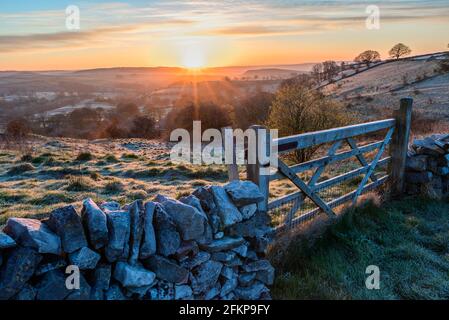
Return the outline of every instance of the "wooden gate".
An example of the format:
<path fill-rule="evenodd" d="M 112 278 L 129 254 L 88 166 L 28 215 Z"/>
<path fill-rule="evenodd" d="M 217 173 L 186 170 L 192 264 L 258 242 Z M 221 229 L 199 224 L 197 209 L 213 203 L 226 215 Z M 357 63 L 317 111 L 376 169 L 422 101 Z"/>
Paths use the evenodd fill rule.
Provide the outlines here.
<path fill-rule="evenodd" d="M 261 175 L 262 169 L 267 169 L 268 164 L 247 165 L 247 171 L 248 179 L 258 184 L 266 199 L 259 204 L 259 210 L 266 211 L 271 214 L 274 226 L 278 232 L 287 230 L 310 219 L 323 212 L 333 218 L 336 214 L 335 209 L 346 203 L 355 204 L 360 195 L 377 188 L 389 181 L 391 186 L 390 192 L 394 195 L 402 193 L 404 186 L 403 178 L 410 132 L 411 116 L 413 99 L 407 98 L 401 100 L 400 110 L 396 111 L 393 118 L 383 120 L 285 137 L 273 140 L 273 148 L 277 148 L 278 156 L 278 164 L 277 171 L 269 175 Z M 302 149 L 312 148 L 318 146 L 324 147 L 328 150 L 318 158 L 305 162 L 289 166 L 283 155 Z M 281 180 L 286 181 L 295 189 L 288 194 L 278 197 L 270 193 L 270 188 L 275 182 Z M 231 177 L 236 177 L 236 168 L 229 167 L 230 173 L 234 172 Z M 337 175 L 330 177 L 324 174 L 326 170 Z M 260 129 L 260 126 L 254 126 L 253 129 Z M 359 166 L 353 168 L 355 161 Z M 333 188 L 332 192 L 325 193 Z M 338 166 L 341 162 L 346 164 Z"/>

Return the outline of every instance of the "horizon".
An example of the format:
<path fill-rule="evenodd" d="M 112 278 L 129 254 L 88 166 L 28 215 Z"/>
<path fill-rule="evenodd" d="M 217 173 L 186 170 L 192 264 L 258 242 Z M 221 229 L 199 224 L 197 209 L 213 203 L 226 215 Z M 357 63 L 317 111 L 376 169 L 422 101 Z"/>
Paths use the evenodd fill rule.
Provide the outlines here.
<path fill-rule="evenodd" d="M 130 0 L 124 1 L 95 0 L 91 1 L 66 1 L 44 0 L 37 2 L 19 1 L 3 4 L 0 10 L 0 71 L 41 71 L 139 67 L 176 67 L 192 69 L 227 68 L 239 66 L 266 66 L 314 63 L 326 60 L 351 61 L 359 52 L 370 49 L 379 51 L 383 59 L 387 58 L 388 51 L 395 43 L 402 42 L 413 48 L 413 55 L 445 50 L 447 46 L 446 34 L 449 27 L 449 0 L 418 1 L 414 0 L 376 1 L 380 12 L 379 29 L 368 29 L 366 23 L 369 16 L 369 1 L 353 1 L 333 0 L 317 2 L 306 0 L 266 0 L 262 1 L 248 0 L 205 1 L 201 0 L 193 2 L 179 0 L 157 1 Z M 79 10 L 79 29 L 67 29 L 75 16 L 73 11 L 66 11 L 69 5 L 76 5 Z"/>

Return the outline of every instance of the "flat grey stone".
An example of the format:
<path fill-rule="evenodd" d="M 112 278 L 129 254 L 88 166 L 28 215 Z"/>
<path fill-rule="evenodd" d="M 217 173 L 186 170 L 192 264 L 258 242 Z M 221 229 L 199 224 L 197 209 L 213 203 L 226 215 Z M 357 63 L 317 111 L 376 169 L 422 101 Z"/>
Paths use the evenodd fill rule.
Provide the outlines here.
<path fill-rule="evenodd" d="M 45 257 L 41 263 L 37 268 L 34 275 L 39 276 L 44 274 L 47 272 L 54 270 L 63 268 L 67 266 L 67 262 L 62 257 L 52 256 L 50 257 Z"/>
<path fill-rule="evenodd" d="M 236 277 L 226 281 L 222 286 L 220 293 L 220 296 L 223 297 L 227 295 L 236 289 L 238 285 L 238 281 L 237 277 Z"/>
<path fill-rule="evenodd" d="M 183 240 L 196 240 L 200 239 L 204 236 L 205 230 L 205 225 L 207 222 L 207 217 L 203 211 L 200 211 L 196 208 L 190 205 L 185 204 L 179 201 L 171 199 L 167 199 L 161 203 L 161 204 L 167 213 L 174 221 L 181 236 Z"/>
<path fill-rule="evenodd" d="M 96 205 L 92 199 L 89 198 L 85 200 L 84 199 L 82 213 L 81 211 L 82 220 L 87 231 L 87 237 L 91 246 L 95 249 L 99 249 L 104 247 L 108 242 L 108 237 L 107 218 L 105 213 Z"/>
<path fill-rule="evenodd" d="M 417 155 L 415 156 L 407 157 L 406 164 L 406 168 L 407 170 L 420 171 L 418 172 L 426 171 L 427 169 L 428 160 L 428 156 L 424 155 Z"/>
<path fill-rule="evenodd" d="M 112 201 L 108 202 L 105 202 L 100 205 L 100 208 L 105 211 L 118 211 L 121 209 L 121 205 L 118 202 Z"/>
<path fill-rule="evenodd" d="M 223 252 L 218 252 L 212 253 L 211 258 L 212 260 L 220 262 L 229 262 L 233 260 L 236 256 L 236 253 L 231 251 L 221 251 Z"/>
<path fill-rule="evenodd" d="M 52 230 L 60 237 L 63 251 L 67 253 L 71 253 L 79 249 L 88 245 L 84 232 L 80 217 L 73 206 L 68 206 L 61 208 L 57 209 L 50 213 L 49 219 L 47 223 Z"/>
<path fill-rule="evenodd" d="M 212 186 L 210 189 L 214 198 L 215 203 L 217 207 L 217 213 L 221 220 L 221 225 L 226 228 L 242 221 L 243 217 L 241 213 L 235 205 L 231 200 L 226 192 L 223 187 L 217 186 Z"/>
<path fill-rule="evenodd" d="M 239 275 L 238 280 L 240 286 L 242 287 L 246 287 L 252 284 L 253 282 L 256 278 L 256 272 L 252 272 L 250 273 L 243 273 Z"/>
<path fill-rule="evenodd" d="M 19 292 L 25 284 L 33 275 L 42 258 L 40 254 L 39 254 L 33 249 L 25 247 L 18 247 L 15 248 L 5 256 L 5 260 L 0 270 L 0 300 L 5 300 L 9 299 Z"/>
<path fill-rule="evenodd" d="M 108 226 L 109 240 L 107 245 L 105 249 L 105 255 L 108 261 L 112 263 L 120 259 L 127 259 L 129 252 L 130 223 L 130 216 L 128 211 L 121 210 L 119 211 L 106 211 L 107 215 L 107 222 Z"/>
<path fill-rule="evenodd" d="M 216 283 L 213 287 L 206 292 L 204 296 L 204 300 L 212 300 L 220 295 L 221 287 L 220 283 Z"/>
<path fill-rule="evenodd" d="M 241 245 L 231 250 L 236 253 L 241 257 L 246 258 L 248 253 L 248 246 L 244 244 Z"/>
<path fill-rule="evenodd" d="M 236 295 L 239 299 L 246 300 L 259 300 L 263 293 L 268 292 L 269 292 L 268 288 L 262 283 L 256 281 L 255 283 L 250 286 L 246 287 L 237 287 L 234 291 Z"/>
<path fill-rule="evenodd" d="M 157 249 L 157 253 L 167 257 L 175 254 L 181 245 L 181 238 L 178 232 L 175 224 L 172 218 L 168 215 L 160 204 L 157 204 L 155 209 L 154 224 L 156 235 Z"/>
<path fill-rule="evenodd" d="M 124 262 L 117 262 L 114 273 L 114 278 L 121 283 L 123 287 L 138 287 L 151 286 L 153 283 L 156 277 L 155 273 L 138 266 L 133 266 L 128 264 Z"/>
<path fill-rule="evenodd" d="M 174 256 L 178 261 L 182 261 L 186 259 L 194 256 L 198 254 L 199 252 L 199 248 L 196 242 L 194 241 L 184 241 L 186 242 L 182 242 L 181 246 L 179 247 Z"/>
<path fill-rule="evenodd" d="M 180 263 L 183 267 L 188 269 L 192 269 L 210 260 L 211 256 L 209 253 L 202 251 L 201 250 L 198 254 L 193 257 L 183 261 Z"/>
<path fill-rule="evenodd" d="M 205 293 L 212 288 L 216 283 L 221 272 L 223 266 L 221 263 L 209 260 L 193 270 L 192 273 L 191 286 L 194 294 L 200 294 Z"/>
<path fill-rule="evenodd" d="M 61 254 L 61 243 L 60 238 L 45 225 L 38 220 L 21 218 L 9 218 L 4 229 L 5 233 L 12 237 L 15 241 L 23 246 L 34 248 L 40 253 L 48 253 L 57 255 Z"/>
<path fill-rule="evenodd" d="M 164 280 L 170 282 L 178 284 L 183 284 L 187 282 L 189 273 L 187 269 L 180 266 L 175 262 L 166 258 L 161 256 L 155 255 L 143 261 L 145 267 L 155 273 L 158 279 Z"/>
<path fill-rule="evenodd" d="M 243 218 L 243 220 L 247 220 L 251 218 L 257 211 L 257 204 L 251 204 L 240 208 L 239 209 L 242 214 Z"/>
<path fill-rule="evenodd" d="M 210 244 L 199 245 L 201 249 L 211 253 L 222 251 L 232 250 L 232 249 L 237 247 L 244 243 L 245 241 L 242 237 L 238 237 L 234 238 L 230 237 L 224 237 L 224 238 L 217 240 L 212 241 Z"/>
<path fill-rule="evenodd" d="M 65 275 L 62 271 L 58 270 L 53 270 L 44 274 L 43 278 L 37 283 L 36 288 L 37 292 L 36 299 L 39 300 L 64 300 L 71 292 L 66 286 L 66 279 Z"/>
<path fill-rule="evenodd" d="M 139 256 L 141 260 L 148 258 L 156 253 L 157 248 L 156 247 L 156 238 L 155 231 L 153 226 L 153 222 L 154 212 L 156 207 L 156 203 L 152 202 L 147 202 L 144 207 L 144 219 L 143 235 L 142 242 L 140 250 L 140 254 Z"/>
<path fill-rule="evenodd" d="M 129 264 L 136 264 L 138 260 L 140 252 L 140 247 L 143 235 L 144 223 L 144 215 L 145 213 L 142 201 L 138 200 L 131 204 L 130 209 L 131 226 L 130 233 L 130 249 Z"/>
<path fill-rule="evenodd" d="M 94 269 L 99 261 L 101 257 L 99 254 L 92 250 L 87 247 L 84 247 L 70 254 L 69 255 L 70 264 L 78 266 L 80 270 L 83 270 Z"/>
<path fill-rule="evenodd" d="M 6 234 L 2 232 L 0 232 L 0 250 L 14 247 L 16 246 L 16 242 L 11 237 Z"/>
<path fill-rule="evenodd" d="M 205 211 L 210 213 L 216 209 L 216 205 L 214 201 L 214 197 L 210 191 L 210 186 L 208 187 L 201 187 L 195 190 L 192 194 L 199 199 L 202 207 Z"/>
<path fill-rule="evenodd" d="M 221 273 L 221 276 L 227 280 L 232 279 L 237 276 L 237 273 L 233 267 L 223 266 Z"/>
<path fill-rule="evenodd" d="M 234 204 L 239 207 L 258 203 L 264 200 L 264 196 L 260 191 L 257 185 L 250 181 L 243 181 L 237 180 L 231 182 L 224 186 L 225 189 L 231 198 Z"/>
<path fill-rule="evenodd" d="M 193 296 L 193 292 L 190 286 L 186 285 L 179 285 L 175 286 L 175 300 L 191 300 Z"/>

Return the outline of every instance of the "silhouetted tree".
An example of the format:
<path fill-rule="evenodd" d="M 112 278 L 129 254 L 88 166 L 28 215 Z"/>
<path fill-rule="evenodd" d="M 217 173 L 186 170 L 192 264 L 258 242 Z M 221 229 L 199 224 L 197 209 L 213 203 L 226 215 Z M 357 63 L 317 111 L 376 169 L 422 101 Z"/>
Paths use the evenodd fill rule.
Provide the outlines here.
<path fill-rule="evenodd" d="M 269 113 L 269 111 L 274 95 L 270 93 L 262 92 L 257 92 L 257 93 L 242 100 L 238 104 L 234 109 L 235 119 L 235 123 L 238 128 L 243 129 L 247 129 L 249 126 L 258 124 L 262 125 L 266 123 Z"/>
<path fill-rule="evenodd" d="M 409 47 L 402 43 L 398 43 L 400 44 L 395 45 L 389 52 L 390 57 L 393 58 L 398 59 L 401 57 L 409 55 L 412 51 Z"/>
<path fill-rule="evenodd" d="M 362 63 L 366 63 L 369 66 L 371 63 L 380 61 L 380 56 L 379 52 L 372 50 L 367 50 L 358 55 L 354 60 L 356 62 Z"/>

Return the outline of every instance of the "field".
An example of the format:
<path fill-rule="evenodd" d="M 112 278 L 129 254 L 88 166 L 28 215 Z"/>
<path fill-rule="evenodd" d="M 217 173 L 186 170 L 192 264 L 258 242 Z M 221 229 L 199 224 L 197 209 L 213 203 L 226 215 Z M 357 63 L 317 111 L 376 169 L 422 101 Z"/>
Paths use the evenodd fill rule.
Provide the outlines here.
<path fill-rule="evenodd" d="M 345 214 L 336 224 L 325 228 L 325 224 L 319 222 L 303 230 L 291 241 L 278 245 L 271 250 L 271 258 L 275 263 L 278 272 L 273 291 L 273 298 L 281 299 L 449 299 L 449 247 L 448 243 L 449 233 L 449 202 L 422 199 L 405 199 L 380 206 L 370 201 L 362 206 Z M 366 290 L 365 281 L 368 276 L 365 272 L 369 265 L 377 265 L 380 270 L 380 290 Z"/>

